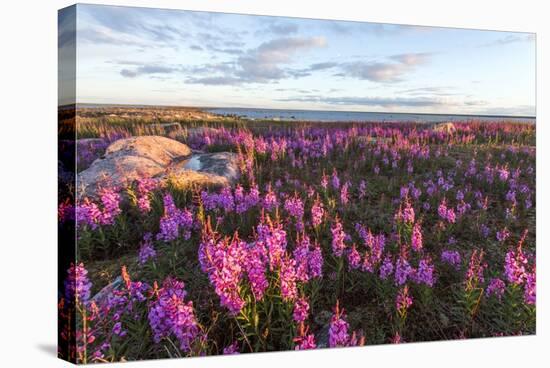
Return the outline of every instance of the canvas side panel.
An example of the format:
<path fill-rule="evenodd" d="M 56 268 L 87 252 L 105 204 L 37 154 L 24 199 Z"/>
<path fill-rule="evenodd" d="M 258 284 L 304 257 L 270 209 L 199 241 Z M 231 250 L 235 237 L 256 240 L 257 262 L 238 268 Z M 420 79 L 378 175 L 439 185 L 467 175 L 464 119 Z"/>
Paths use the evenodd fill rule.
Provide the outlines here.
<path fill-rule="evenodd" d="M 77 363 L 76 338 L 76 308 L 75 304 L 76 276 L 74 267 L 76 263 L 75 200 L 74 196 L 76 165 L 76 131 L 75 127 L 76 95 L 76 4 L 58 11 L 58 357 L 73 363 Z"/>

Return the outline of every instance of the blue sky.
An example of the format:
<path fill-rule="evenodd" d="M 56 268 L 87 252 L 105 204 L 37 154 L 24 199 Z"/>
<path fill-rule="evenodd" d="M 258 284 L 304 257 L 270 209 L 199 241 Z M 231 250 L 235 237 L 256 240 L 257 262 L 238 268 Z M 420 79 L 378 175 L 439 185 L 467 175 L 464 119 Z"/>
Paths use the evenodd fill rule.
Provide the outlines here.
<path fill-rule="evenodd" d="M 533 34 L 306 19 L 92 5 L 77 5 L 77 101 L 83 103 L 111 103 L 336 110 L 519 115 L 535 115 L 535 38 Z M 60 34 L 65 33 L 60 22 Z"/>

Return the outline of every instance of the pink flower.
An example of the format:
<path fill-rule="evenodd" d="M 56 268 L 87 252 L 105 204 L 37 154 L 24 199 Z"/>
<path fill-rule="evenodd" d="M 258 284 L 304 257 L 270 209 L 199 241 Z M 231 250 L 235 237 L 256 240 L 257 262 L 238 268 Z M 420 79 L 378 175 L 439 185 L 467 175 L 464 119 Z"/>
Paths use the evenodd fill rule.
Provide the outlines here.
<path fill-rule="evenodd" d="M 346 239 L 347 235 L 343 230 L 342 224 L 340 222 L 338 218 L 337 218 L 332 228 L 331 226 L 332 242 L 332 246 L 333 254 L 338 257 L 341 257 L 346 247 L 344 240 Z"/>
<path fill-rule="evenodd" d="M 413 250 L 417 251 L 417 252 L 421 250 L 423 246 L 423 240 L 420 223 L 417 222 L 414 226 L 412 231 L 411 240 L 411 246 Z"/>
<path fill-rule="evenodd" d="M 322 202 L 318 199 L 320 198 L 318 196 L 313 204 L 311 211 L 312 221 L 312 226 L 315 227 L 319 226 L 323 221 L 325 213 Z"/>
<path fill-rule="evenodd" d="M 297 296 L 297 286 L 296 282 L 297 280 L 296 276 L 295 263 L 294 259 L 287 256 L 283 260 L 281 264 L 280 275 L 281 291 L 281 295 L 285 301 L 289 301 L 294 300 Z"/>
<path fill-rule="evenodd" d="M 306 299 L 304 298 L 298 298 L 295 302 L 293 314 L 293 317 L 294 321 L 299 322 L 304 322 L 308 317 L 308 315 L 310 307 Z"/>
<path fill-rule="evenodd" d="M 308 328 L 304 326 L 301 322 L 298 329 L 299 335 L 293 340 L 296 344 L 295 350 L 307 350 L 316 348 L 315 336 L 312 334 L 308 334 Z"/>
<path fill-rule="evenodd" d="M 355 244 L 353 244 L 351 248 L 348 252 L 348 258 L 349 268 L 350 270 L 357 269 L 361 266 L 361 256 L 357 250 Z"/>
<path fill-rule="evenodd" d="M 413 303 L 413 299 L 412 298 L 409 294 L 409 290 L 407 285 L 404 286 L 404 287 L 400 289 L 396 297 L 396 308 L 401 316 L 404 316 L 406 312 L 410 307 Z"/>
<path fill-rule="evenodd" d="M 349 345 L 350 337 L 348 332 L 349 326 L 348 322 L 345 319 L 345 315 L 344 310 L 340 311 L 338 301 L 331 319 L 329 329 L 329 347 L 341 347 Z"/>

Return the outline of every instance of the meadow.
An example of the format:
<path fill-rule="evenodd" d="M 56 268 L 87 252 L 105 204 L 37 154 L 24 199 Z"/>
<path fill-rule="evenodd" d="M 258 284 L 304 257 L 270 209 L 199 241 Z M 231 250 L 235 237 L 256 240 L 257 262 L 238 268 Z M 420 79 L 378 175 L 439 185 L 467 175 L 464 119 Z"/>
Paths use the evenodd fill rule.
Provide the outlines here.
<path fill-rule="evenodd" d="M 434 129 L 431 125 L 407 123 L 332 123 L 253 121 L 237 119 L 176 119 L 179 128 L 168 132 L 160 124 L 175 120 L 82 116 L 76 123 L 78 138 L 95 140 L 77 152 L 77 172 L 86 169 L 114 140 L 137 135 L 164 135 L 205 152 L 231 151 L 237 153 L 241 175 L 234 187 L 210 188 L 178 185 L 177 181 L 158 186 L 147 176 L 124 188 L 106 187 L 98 198 L 82 198 L 75 203 L 60 198 L 58 227 L 77 226 L 77 260 L 69 267 L 59 303 L 61 338 L 75 344 L 60 344 L 59 355 L 82 363 L 323 348 L 534 334 L 536 329 L 535 170 L 535 125 L 506 122 L 483 123 L 474 121 L 455 123 L 452 131 Z"/>

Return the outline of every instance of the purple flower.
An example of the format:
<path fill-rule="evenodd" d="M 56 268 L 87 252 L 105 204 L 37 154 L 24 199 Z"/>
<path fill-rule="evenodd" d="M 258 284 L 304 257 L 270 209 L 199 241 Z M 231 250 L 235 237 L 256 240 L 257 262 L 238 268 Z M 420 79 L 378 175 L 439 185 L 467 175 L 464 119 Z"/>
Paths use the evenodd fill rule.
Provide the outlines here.
<path fill-rule="evenodd" d="M 286 250 L 287 243 L 286 234 L 280 223 L 273 224 L 268 216 L 267 221 L 262 221 L 257 227 L 257 232 L 258 238 L 256 243 L 266 248 L 271 271 L 280 266 L 282 258 Z"/>
<path fill-rule="evenodd" d="M 191 235 L 190 231 L 193 225 L 193 215 L 188 209 L 180 210 L 175 205 L 172 196 L 169 194 L 165 194 L 164 199 L 164 214 L 160 221 L 160 233 L 156 235 L 158 240 L 162 240 L 166 242 L 173 241 L 179 237 L 180 228 L 184 230 L 183 237 L 185 240 L 189 239 Z"/>
<path fill-rule="evenodd" d="M 149 259 L 157 257 L 156 256 L 156 252 L 153 246 L 152 241 L 152 234 L 150 233 L 146 233 L 141 244 L 138 257 L 138 260 L 141 265 L 145 264 Z"/>
<path fill-rule="evenodd" d="M 400 257 L 397 261 L 396 263 L 395 272 L 395 283 L 398 287 L 399 286 L 403 285 L 407 280 L 409 276 L 413 273 L 413 270 L 409 263 L 404 257 Z"/>
<path fill-rule="evenodd" d="M 230 345 L 224 348 L 223 350 L 223 354 L 226 355 L 231 355 L 240 354 L 239 350 L 238 341 L 235 341 Z"/>
<path fill-rule="evenodd" d="M 338 190 L 340 187 L 340 180 L 336 171 L 334 168 L 331 181 L 333 189 Z"/>
<path fill-rule="evenodd" d="M 296 264 L 296 272 L 297 280 L 305 282 L 313 278 L 322 277 L 322 271 L 323 259 L 320 247 L 318 244 L 312 245 L 308 236 L 305 234 L 298 238 L 297 245 L 293 253 Z"/>
<path fill-rule="evenodd" d="M 483 237 L 486 238 L 489 236 L 490 230 L 485 224 L 481 224 L 480 227 L 480 232 Z"/>
<path fill-rule="evenodd" d="M 268 286 L 268 282 L 266 277 L 267 257 L 265 248 L 262 244 L 252 243 L 248 246 L 246 261 L 244 264 L 253 295 L 257 301 L 262 300 L 264 293 Z"/>
<path fill-rule="evenodd" d="M 71 220 L 74 220 L 74 216 L 75 210 L 74 206 L 71 204 L 69 200 L 66 200 L 66 201 L 59 204 L 58 209 L 58 218 L 60 223 Z"/>
<path fill-rule="evenodd" d="M 394 266 L 391 258 L 388 254 L 384 259 L 384 260 L 380 268 L 380 277 L 382 280 L 386 280 L 393 272 Z"/>
<path fill-rule="evenodd" d="M 441 260 L 445 263 L 447 263 L 451 265 L 457 269 L 460 267 L 461 259 L 459 251 L 445 250 L 441 252 Z"/>
<path fill-rule="evenodd" d="M 226 239 L 220 240 L 216 240 L 214 235 L 208 232 L 203 235 L 203 239 L 199 246 L 199 261 L 203 270 L 208 273 L 210 282 L 214 287 L 216 293 L 220 298 L 221 305 L 229 309 L 231 315 L 237 315 L 245 304 L 239 293 L 239 286 L 244 272 L 243 267 L 243 255 L 246 254 L 246 243 L 242 242 L 236 237 L 232 240 Z"/>
<path fill-rule="evenodd" d="M 536 271 L 534 268 L 533 272 L 526 275 L 525 280 L 524 302 L 527 304 L 531 305 L 535 305 L 536 301 Z"/>
<path fill-rule="evenodd" d="M 510 236 L 510 232 L 509 231 L 507 228 L 503 228 L 502 230 L 498 231 L 497 230 L 496 237 L 499 242 L 503 242 Z"/>
<path fill-rule="evenodd" d="M 395 216 L 395 219 L 399 222 L 401 222 L 407 224 L 413 224 L 415 220 L 415 213 L 414 209 L 411 205 L 409 199 L 408 201 L 408 197 L 405 201 L 405 206 L 401 205 L 400 206 L 398 211 Z"/>
<path fill-rule="evenodd" d="M 289 213 L 290 216 L 295 218 L 297 223 L 297 228 L 299 231 L 303 229 L 303 225 L 304 207 L 303 203 L 300 197 L 296 193 L 294 196 L 286 199 L 284 206 L 285 210 Z"/>
<path fill-rule="evenodd" d="M 119 206 L 120 202 L 120 195 L 116 192 L 112 188 L 102 190 L 101 198 L 100 198 L 103 205 L 103 210 L 99 219 L 99 222 L 103 225 L 113 225 L 115 218 L 122 212 Z"/>
<path fill-rule="evenodd" d="M 232 192 L 231 194 L 231 189 L 228 187 L 224 187 L 220 193 L 217 197 L 218 206 L 224 209 L 226 213 L 232 212 L 234 210 L 235 206 L 235 202 Z"/>
<path fill-rule="evenodd" d="M 365 180 L 361 180 L 359 186 L 359 199 L 362 199 L 366 197 L 367 184 Z"/>
<path fill-rule="evenodd" d="M 308 264 L 309 268 L 310 278 L 317 278 L 322 277 L 323 257 L 321 249 L 319 245 L 316 245 L 313 250 L 309 254 L 309 262 Z"/>
<path fill-rule="evenodd" d="M 414 279 L 416 283 L 422 284 L 422 283 L 432 288 L 435 281 L 434 271 L 434 267 L 429 259 L 423 259 L 419 261 L 419 265 L 414 275 Z"/>
<path fill-rule="evenodd" d="M 329 327 L 329 347 L 341 347 L 348 346 L 350 340 L 349 331 L 348 333 L 349 325 L 345 319 L 345 315 L 344 310 L 340 311 L 338 303 L 337 302 L 335 309 L 334 314 L 332 315 Z"/>
<path fill-rule="evenodd" d="M 154 179 L 150 178 L 138 178 L 137 181 L 136 193 L 137 197 L 137 204 L 139 209 L 142 214 L 148 213 L 151 209 L 150 192 L 157 187 L 157 183 Z"/>
<path fill-rule="evenodd" d="M 294 321 L 299 322 L 304 322 L 308 317 L 308 315 L 310 307 L 306 299 L 302 298 L 298 298 L 295 302 L 294 306 L 293 317 Z"/>
<path fill-rule="evenodd" d="M 294 300 L 297 296 L 297 286 L 296 282 L 297 280 L 295 266 L 295 260 L 289 257 L 285 257 L 281 262 L 280 275 L 281 291 L 281 295 L 284 301 L 289 301 Z"/>
<path fill-rule="evenodd" d="M 488 298 L 492 295 L 496 296 L 499 301 L 500 301 L 504 293 L 505 289 L 505 284 L 501 279 L 497 278 L 493 278 L 489 283 L 488 287 L 486 289 L 486 294 Z"/>
<path fill-rule="evenodd" d="M 99 223 L 102 216 L 101 211 L 97 205 L 86 198 L 83 202 L 78 204 L 75 209 L 77 226 L 81 226 L 86 225 L 93 230 L 97 228 Z"/>
<path fill-rule="evenodd" d="M 242 186 L 238 185 L 236 186 L 234 198 L 235 204 L 235 210 L 237 214 L 241 214 L 247 211 L 257 205 L 260 201 L 260 195 L 257 186 L 253 185 L 250 189 L 249 193 L 245 194 Z"/>
<path fill-rule="evenodd" d="M 263 207 L 266 211 L 270 211 L 277 207 L 279 205 L 277 197 L 275 192 L 272 189 L 270 184 L 266 193 L 263 200 Z"/>
<path fill-rule="evenodd" d="M 68 302 L 72 303 L 81 302 L 85 303 L 90 297 L 91 289 L 92 285 L 87 276 L 88 272 L 84 267 L 83 262 L 77 265 L 71 264 L 70 268 L 67 270 L 67 274 L 66 278 L 64 282 L 65 290 L 65 297 Z"/>
<path fill-rule="evenodd" d="M 153 331 L 153 338 L 157 344 L 160 340 L 171 335 L 175 336 L 179 340 L 181 351 L 190 352 L 192 348 L 192 344 L 199 335 L 200 329 L 194 313 L 193 305 L 192 301 L 185 302 L 186 291 L 184 289 L 184 283 L 172 278 L 167 278 L 158 292 L 158 298 L 150 304 L 148 316 L 149 322 Z"/>
<path fill-rule="evenodd" d="M 348 252 L 347 256 L 350 270 L 357 269 L 361 266 L 361 256 L 357 250 L 355 244 L 354 244 Z"/>
<path fill-rule="evenodd" d="M 117 335 L 122 337 L 126 335 L 126 332 L 122 330 L 122 326 L 121 322 L 116 322 L 112 330 L 113 334 Z"/>

